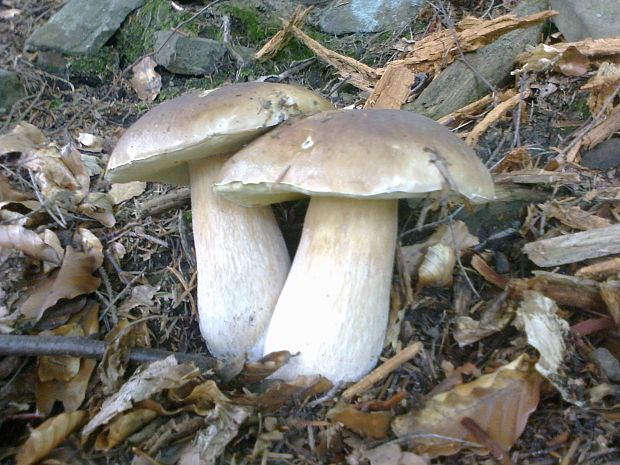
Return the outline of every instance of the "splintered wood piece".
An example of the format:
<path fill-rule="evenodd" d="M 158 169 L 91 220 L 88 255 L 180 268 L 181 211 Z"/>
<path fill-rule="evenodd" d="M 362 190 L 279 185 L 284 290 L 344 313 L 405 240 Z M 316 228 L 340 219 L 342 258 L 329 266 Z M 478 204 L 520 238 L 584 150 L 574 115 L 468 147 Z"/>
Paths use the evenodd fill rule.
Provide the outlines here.
<path fill-rule="evenodd" d="M 531 93 L 530 89 L 526 89 L 522 94 L 516 94 L 499 104 L 484 117 L 473 129 L 467 137 L 465 141 L 469 146 L 473 147 L 477 144 L 479 139 L 486 130 L 496 121 L 518 105 L 520 101 L 529 97 Z M 519 119 L 521 115 L 515 115 Z"/>
<path fill-rule="evenodd" d="M 373 92 L 366 102 L 364 108 L 400 109 L 402 105 L 406 102 L 410 89 L 415 77 L 415 73 L 412 69 L 405 66 L 388 66 L 385 72 L 377 83 Z"/>
<path fill-rule="evenodd" d="M 437 120 L 441 125 L 449 125 L 455 121 L 467 118 L 472 118 L 476 115 L 481 113 L 485 110 L 487 106 L 493 103 L 494 99 L 492 95 L 488 94 L 480 99 L 469 104 L 449 114 L 444 116 Z M 510 97 L 516 92 L 514 89 L 510 89 L 511 94 Z"/>
<path fill-rule="evenodd" d="M 541 169 L 525 169 L 523 170 L 518 170 L 505 173 L 500 173 L 493 176 L 495 183 L 501 183 L 510 182 L 518 184 L 567 184 L 578 183 L 580 178 L 578 173 L 546 171 Z"/>
<path fill-rule="evenodd" d="M 519 28 L 524 28 L 543 21 L 558 13 L 554 11 L 548 10 L 520 18 L 512 14 L 506 15 L 490 20 L 481 20 L 474 18 L 467 18 L 456 24 L 456 30 L 443 30 L 428 35 L 414 44 L 410 52 L 406 58 L 390 62 L 390 65 L 400 65 L 413 66 L 417 72 L 425 72 L 432 71 L 440 63 L 444 65 L 450 63 L 463 52 L 469 52 L 474 51 L 492 42 L 502 35 Z M 381 75 L 386 72 L 387 68 L 378 68 L 376 74 Z"/>
<path fill-rule="evenodd" d="M 284 24 L 283 28 L 276 33 L 255 55 L 256 60 L 264 60 L 269 59 L 276 55 L 288 42 L 292 36 L 292 28 L 303 24 L 309 13 L 312 9 L 312 7 L 304 8 L 298 6 L 290 20 Z"/>
<path fill-rule="evenodd" d="M 620 224 L 590 230 L 532 242 L 525 245 L 523 250 L 534 263 L 539 266 L 547 267 L 579 262 L 587 259 L 600 257 L 620 253 Z"/>

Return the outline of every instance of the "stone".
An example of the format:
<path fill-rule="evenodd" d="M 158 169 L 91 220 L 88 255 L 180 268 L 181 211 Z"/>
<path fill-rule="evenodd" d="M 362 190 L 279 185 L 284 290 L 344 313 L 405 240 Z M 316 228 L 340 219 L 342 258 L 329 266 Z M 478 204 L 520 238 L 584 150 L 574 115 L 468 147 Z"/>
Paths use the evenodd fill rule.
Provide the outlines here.
<path fill-rule="evenodd" d="M 581 165 L 590 169 L 610 169 L 620 166 L 620 138 L 614 137 L 599 144 L 593 148 L 584 152 L 581 159 Z"/>
<path fill-rule="evenodd" d="M 144 4 L 146 0 L 108 0 L 104 1 L 82 0 L 70 0 L 45 24 L 36 30 L 26 41 L 27 47 L 43 50 L 52 50 L 69 55 L 89 55 L 99 50 L 117 30 L 130 12 Z"/>
<path fill-rule="evenodd" d="M 16 73 L 6 70 L 0 69 L 0 114 L 9 113 L 14 103 L 25 96 L 25 91 L 19 77 Z"/>
<path fill-rule="evenodd" d="M 598 348 L 589 355 L 597 365 L 612 382 L 620 383 L 620 361 L 613 356 L 610 351 L 604 348 Z"/>
<path fill-rule="evenodd" d="M 171 31 L 158 31 L 155 35 L 155 50 L 158 50 L 154 57 L 157 64 L 165 67 L 168 71 L 179 74 L 190 75 L 205 75 L 213 72 L 226 51 L 226 45 L 211 39 L 195 37 L 186 37 L 176 33 L 169 39 Z"/>
<path fill-rule="evenodd" d="M 324 32 L 337 35 L 349 33 L 365 33 L 400 29 L 411 23 L 423 1 L 419 0 L 351 0 L 347 2 L 336 0 L 323 12 L 319 20 L 319 26 Z"/>
<path fill-rule="evenodd" d="M 618 21 L 620 17 L 620 0 L 550 0 L 550 8 L 556 11 L 560 14 L 552 18 L 553 23 L 564 36 L 567 41 L 579 41 L 589 37 L 596 39 L 620 36 L 620 25 Z"/>

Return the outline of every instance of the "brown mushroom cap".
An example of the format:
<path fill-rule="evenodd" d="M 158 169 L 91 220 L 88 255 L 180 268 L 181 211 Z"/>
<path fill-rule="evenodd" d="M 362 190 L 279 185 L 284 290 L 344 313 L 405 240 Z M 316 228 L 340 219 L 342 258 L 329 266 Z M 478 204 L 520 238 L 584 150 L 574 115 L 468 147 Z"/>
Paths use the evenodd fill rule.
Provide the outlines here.
<path fill-rule="evenodd" d="M 257 135 L 293 116 L 334 108 L 329 102 L 312 92 L 303 88 L 286 84 L 253 82 L 230 85 L 210 91 L 194 91 L 158 105 L 144 115 L 130 127 L 120 139 L 113 152 L 108 163 L 107 176 L 112 182 L 124 182 L 137 180 L 150 181 L 159 181 L 177 184 L 189 184 L 187 161 L 211 155 L 235 151 Z"/>
<path fill-rule="evenodd" d="M 387 199 L 421 197 L 430 192 L 439 191 L 445 186 L 476 202 L 494 198 L 493 182 L 490 175 L 473 150 L 446 128 L 426 117 L 406 111 L 378 110 L 327 111 L 288 123 L 257 139 L 238 152 L 224 165 L 214 190 L 228 199 L 246 205 L 262 205 L 294 199 L 302 195 L 378 199 Z"/>

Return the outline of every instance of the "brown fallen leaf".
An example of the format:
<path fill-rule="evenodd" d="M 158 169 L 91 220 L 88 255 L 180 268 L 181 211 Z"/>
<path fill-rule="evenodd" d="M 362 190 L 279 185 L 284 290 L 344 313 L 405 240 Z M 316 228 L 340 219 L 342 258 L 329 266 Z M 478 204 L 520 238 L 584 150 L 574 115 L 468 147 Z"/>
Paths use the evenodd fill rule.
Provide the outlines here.
<path fill-rule="evenodd" d="M 117 205 L 140 195 L 146 190 L 146 182 L 138 181 L 123 183 L 115 183 L 111 185 L 108 195 L 110 198 L 113 205 Z"/>
<path fill-rule="evenodd" d="M 161 76 L 155 70 L 157 63 L 150 56 L 146 56 L 139 61 L 132 69 L 133 75 L 130 81 L 130 86 L 134 89 L 141 100 L 148 102 L 153 102 L 159 93 L 162 85 Z"/>
<path fill-rule="evenodd" d="M 9 182 L 8 178 L 2 174 L 0 174 L 0 202 L 15 201 L 19 201 L 26 200 L 34 198 L 34 195 L 22 192 L 17 190 L 13 188 Z"/>
<path fill-rule="evenodd" d="M 158 416 L 157 412 L 149 409 L 137 409 L 127 413 L 121 414 L 109 423 L 106 427 L 97 437 L 95 443 L 96 450 L 108 450 L 119 444 L 132 434 L 145 426 Z"/>
<path fill-rule="evenodd" d="M 101 282 L 100 278 L 91 275 L 97 268 L 97 262 L 91 255 L 76 251 L 68 245 L 60 269 L 53 272 L 36 283 L 28 289 L 28 297 L 21 305 L 20 312 L 28 318 L 38 321 L 46 310 L 57 303 L 61 299 L 71 299 L 84 294 L 89 294 L 97 290 Z"/>
<path fill-rule="evenodd" d="M 76 206 L 76 211 L 96 220 L 107 227 L 112 227 L 117 223 L 113 213 L 113 206 L 110 198 L 107 193 L 97 192 L 92 192 L 87 194 L 80 204 Z"/>
<path fill-rule="evenodd" d="M 0 247 L 11 248 L 19 250 L 32 258 L 49 262 L 55 264 L 60 264 L 60 258 L 56 250 L 52 247 L 44 242 L 42 238 L 34 232 L 21 226 L 13 225 L 0 225 Z"/>
<path fill-rule="evenodd" d="M 388 442 L 372 449 L 364 451 L 363 452 L 364 457 L 369 460 L 371 465 L 428 465 L 429 461 L 418 455 L 408 452 L 402 451 L 400 446 L 395 442 Z"/>
<path fill-rule="evenodd" d="M 22 201 L 12 201 L 0 202 L 0 219 L 8 224 L 15 225 L 24 226 L 31 228 L 38 226 L 48 221 L 48 215 L 43 211 L 39 202 L 35 200 L 26 200 Z"/>
<path fill-rule="evenodd" d="M 51 381 L 57 381 L 66 382 L 70 380 L 78 374 L 80 367 L 80 359 L 75 357 L 67 356 L 40 356 L 37 373 L 40 381 L 44 382 Z M 44 331 L 38 334 L 44 336 L 83 336 L 84 334 L 82 327 L 74 323 L 68 323 L 52 330 Z"/>
<path fill-rule="evenodd" d="M 386 438 L 390 430 L 390 425 L 394 416 L 390 411 L 362 412 L 356 409 L 351 405 L 343 403 L 339 403 L 327 412 L 327 417 L 330 421 L 342 423 L 347 428 L 365 437 L 369 437 L 373 439 L 382 439 Z"/>
<path fill-rule="evenodd" d="M 45 414 L 50 414 L 56 401 L 62 402 L 65 411 L 75 411 L 80 407 L 85 398 L 89 381 L 96 365 L 97 361 L 93 359 L 81 359 L 79 371 L 72 379 L 67 382 L 55 381 L 44 382 L 38 381 L 36 387 L 35 394 L 38 410 Z M 85 336 L 91 336 L 99 332 L 99 304 L 89 299 L 82 311 L 70 318 L 69 323 L 80 325 Z"/>
<path fill-rule="evenodd" d="M 243 385 L 250 385 L 263 380 L 287 363 L 291 357 L 291 353 L 288 351 L 278 351 L 266 355 L 266 356 L 255 362 L 246 362 L 241 373 L 237 376 L 236 380 Z"/>
<path fill-rule="evenodd" d="M 87 415 L 85 411 L 76 411 L 68 413 L 66 412 L 58 415 L 47 420 L 31 432 L 30 436 L 27 440 L 21 447 L 16 457 L 16 465 L 28 465 L 36 463 L 54 449 L 72 433 L 77 427 L 81 425 Z"/>
<path fill-rule="evenodd" d="M 9 153 L 24 153 L 44 143 L 46 139 L 44 134 L 35 126 L 26 122 L 20 122 L 8 133 L 0 136 L 0 156 Z"/>
<path fill-rule="evenodd" d="M 524 354 L 517 359 L 493 372 L 469 383 L 458 385 L 451 390 L 437 395 L 428 400 L 421 410 L 396 418 L 392 424 L 392 429 L 398 437 L 409 440 L 414 452 L 428 454 L 433 457 L 454 454 L 463 448 L 484 451 L 484 447 L 477 443 L 469 431 L 461 424 L 461 420 L 467 417 L 473 420 L 488 433 L 490 437 L 505 450 L 509 450 L 524 430 L 529 416 L 537 407 L 541 377 Z"/>

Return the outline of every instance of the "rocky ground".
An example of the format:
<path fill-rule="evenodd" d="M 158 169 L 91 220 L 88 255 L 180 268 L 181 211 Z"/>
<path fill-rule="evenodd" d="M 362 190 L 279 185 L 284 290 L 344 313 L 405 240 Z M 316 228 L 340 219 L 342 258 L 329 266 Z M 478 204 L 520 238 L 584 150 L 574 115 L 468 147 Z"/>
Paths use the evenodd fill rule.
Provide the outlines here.
<path fill-rule="evenodd" d="M 0 133 L 13 134 L 18 123 L 32 123 L 20 136 L 0 141 L 0 227 L 20 227 L 0 239 L 0 334 L 87 336 L 108 341 L 111 346 L 97 369 L 92 359 L 6 356 L 0 361 L 0 460 L 12 464 L 20 447 L 47 418 L 60 419 L 49 429 L 58 437 L 47 463 L 175 463 L 179 463 L 566 464 L 611 464 L 620 461 L 619 411 L 620 353 L 617 266 L 600 273 L 582 268 L 615 257 L 603 254 L 540 266 L 526 245 L 540 239 L 617 226 L 617 137 L 557 168 L 580 133 L 592 128 L 618 101 L 617 94 L 606 93 L 597 108 L 582 87 L 603 65 L 598 57 L 587 64 L 565 55 L 566 67 L 534 70 L 524 77 L 509 74 L 518 67 L 513 56 L 526 50 L 521 28 L 492 51 L 469 53 L 452 65 L 442 62 L 417 73 L 404 106 L 438 119 L 451 113 L 450 125 L 464 137 L 500 103 L 492 101 L 460 118 L 453 111 L 492 92 L 509 101 L 511 88 L 521 92 L 513 108 L 491 120 L 474 145 L 479 157 L 505 182 L 500 201 L 481 207 L 401 202 L 397 267 L 394 273 L 389 338 L 381 362 L 410 350 L 410 355 L 354 397 L 317 379 L 296 386 L 259 382 L 280 359 L 249 366 L 235 379 L 220 372 L 199 374 L 186 367 L 155 366 L 146 379 L 167 379 L 152 390 L 126 382 L 141 379 L 135 363 L 127 363 L 131 346 L 208 355 L 195 318 L 195 269 L 188 190 L 157 183 L 114 188 L 103 176 L 108 157 L 123 131 L 154 105 L 193 89 L 211 89 L 228 83 L 263 80 L 298 84 L 322 94 L 338 108 L 361 107 L 371 94 L 294 38 L 270 59 L 258 61 L 253 56 L 295 12 L 294 3 L 277 0 L 236 0 L 205 2 L 154 0 L 113 3 L 118 15 L 103 19 L 100 11 L 83 7 L 44 34 L 39 32 L 65 2 L 53 0 L 3 1 L 0 5 Z M 404 56 L 408 47 L 470 15 L 489 20 L 519 8 L 546 9 L 548 2 L 534 1 L 373 2 L 305 0 L 304 6 L 314 6 L 302 29 L 327 49 L 376 69 Z M 533 44 L 613 36 L 613 10 L 599 14 L 596 2 L 565 2 L 563 17 L 579 19 L 530 27 Z M 473 241 L 446 272 L 449 278 L 439 287 L 421 286 L 418 266 L 444 228 Z M 289 248 L 294 253 L 308 203 L 299 200 L 274 207 Z M 118 431 L 96 417 L 105 411 L 132 413 L 136 427 L 118 426 Z M 602 232 L 588 239 L 615 254 L 616 231 L 605 240 Z M 450 74 L 462 82 L 471 74 L 472 89 L 453 96 Z M 455 422 L 465 424 L 455 440 L 441 442 Z M 33 463 L 32 443 L 17 456 L 18 463 Z M 542 337 L 531 326 L 544 313 L 546 327 Z M 437 95 L 450 95 L 454 107 L 443 111 Z M 133 405 L 122 406 L 116 395 L 126 389 Z M 40 150 L 52 142 L 54 155 L 45 159 Z M 585 72 L 565 72 L 581 65 Z M 618 63 L 618 49 L 609 61 Z"/>

